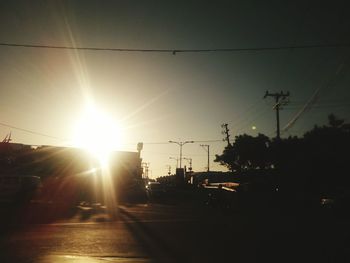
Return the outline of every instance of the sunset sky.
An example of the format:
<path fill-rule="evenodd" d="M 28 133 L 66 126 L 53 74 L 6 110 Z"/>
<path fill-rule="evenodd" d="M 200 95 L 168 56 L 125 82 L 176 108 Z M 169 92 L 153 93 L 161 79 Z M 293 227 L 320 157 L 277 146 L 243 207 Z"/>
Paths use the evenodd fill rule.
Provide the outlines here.
<path fill-rule="evenodd" d="M 211 161 L 221 152 L 226 144 L 222 142 L 221 123 L 228 123 L 232 137 L 245 133 L 254 135 L 261 133 L 275 137 L 276 125 L 273 98 L 262 99 L 266 90 L 273 92 L 290 91 L 290 102 L 281 112 L 281 129 L 288 123 L 316 92 L 315 102 L 283 136 L 301 135 L 315 124 L 325 124 L 329 112 L 350 121 L 350 73 L 349 68 L 350 50 L 350 17 L 344 1 L 107 1 L 0 1 L 0 44 L 9 44 L 134 49 L 183 50 L 237 48 L 256 48 L 340 44 L 344 47 L 332 47 L 229 52 L 190 52 L 173 54 L 169 52 L 123 52 L 16 47 L 0 45 L 0 138 L 12 131 L 13 142 L 37 145 L 49 145 L 66 146 L 72 143 L 75 127 L 83 115 L 88 103 L 93 104 L 117 123 L 121 130 L 121 141 L 120 150 L 135 151 L 137 142 L 144 142 L 143 160 L 149 162 L 153 178 L 167 173 L 166 165 L 171 165 L 174 173 L 176 163 L 168 157 L 178 157 L 179 147 L 166 142 L 192 140 L 200 142 L 183 146 L 183 156 L 192 158 L 194 171 L 206 170 L 206 151 L 199 144 L 210 144 Z M 212 170 L 224 170 L 219 165 L 211 162 Z M 108 135 L 107 131 L 96 135 L 98 141 Z"/>

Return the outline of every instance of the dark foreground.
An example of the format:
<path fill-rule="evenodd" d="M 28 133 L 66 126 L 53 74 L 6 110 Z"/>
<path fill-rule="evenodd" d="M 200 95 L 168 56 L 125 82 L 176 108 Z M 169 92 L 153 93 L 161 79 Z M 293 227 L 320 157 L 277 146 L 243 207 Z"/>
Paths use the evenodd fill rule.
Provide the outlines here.
<path fill-rule="evenodd" d="M 349 220 L 344 217 L 338 217 L 327 211 L 306 211 L 302 212 L 267 210 L 262 208 L 248 211 L 236 211 L 228 213 L 191 201 L 187 202 L 183 201 L 164 204 L 155 202 L 146 204 L 120 205 L 108 212 L 104 207 L 80 207 L 69 211 L 65 210 L 64 218 L 56 215 L 54 210 L 61 212 L 59 206 L 53 208 L 30 204 L 20 208 L 2 207 L 2 213 L 0 244 L 0 262 L 149 262 L 317 262 L 350 262 L 350 241 Z"/>

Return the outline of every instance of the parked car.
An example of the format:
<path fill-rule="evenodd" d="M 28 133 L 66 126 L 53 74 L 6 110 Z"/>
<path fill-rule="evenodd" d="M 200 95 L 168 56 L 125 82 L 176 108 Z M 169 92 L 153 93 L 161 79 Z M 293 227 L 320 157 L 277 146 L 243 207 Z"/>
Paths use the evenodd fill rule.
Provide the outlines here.
<path fill-rule="evenodd" d="M 164 196 L 166 192 L 165 188 L 161 183 L 157 182 L 150 182 L 146 185 L 146 189 L 148 198 L 160 198 Z"/>

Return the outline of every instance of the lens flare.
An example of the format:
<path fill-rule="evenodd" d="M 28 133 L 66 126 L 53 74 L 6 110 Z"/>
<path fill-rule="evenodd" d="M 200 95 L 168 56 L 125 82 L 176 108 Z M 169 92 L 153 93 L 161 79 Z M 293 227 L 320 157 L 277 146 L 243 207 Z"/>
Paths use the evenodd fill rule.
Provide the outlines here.
<path fill-rule="evenodd" d="M 94 107 L 89 106 L 81 118 L 77 123 L 75 129 L 73 142 L 73 146 L 85 149 L 91 153 L 95 157 L 100 161 L 101 166 L 105 167 L 108 165 L 108 161 L 110 153 L 119 149 L 121 142 L 121 130 L 117 123 L 107 114 L 103 112 L 98 110 Z"/>

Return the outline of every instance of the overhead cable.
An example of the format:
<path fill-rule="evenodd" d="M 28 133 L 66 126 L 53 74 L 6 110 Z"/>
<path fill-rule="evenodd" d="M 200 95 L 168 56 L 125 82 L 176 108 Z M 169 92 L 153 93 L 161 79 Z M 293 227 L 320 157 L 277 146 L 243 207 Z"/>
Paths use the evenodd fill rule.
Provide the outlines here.
<path fill-rule="evenodd" d="M 29 133 L 36 135 L 42 136 L 58 140 L 62 141 L 66 141 L 62 138 L 60 138 L 58 137 L 45 134 L 34 131 L 33 131 L 26 129 L 25 129 L 11 125 L 4 123 L 0 122 L 0 125 L 6 127 L 11 128 L 17 130 L 18 130 Z"/>
<path fill-rule="evenodd" d="M 1 42 L 0 46 L 15 47 L 31 48 L 52 49 L 77 50 L 88 51 L 101 51 L 124 52 L 135 52 L 158 53 L 170 53 L 174 55 L 178 53 L 197 53 L 220 52 L 238 52 L 261 51 L 299 49 L 324 48 L 345 48 L 350 47 L 350 43 L 325 44 L 303 45 L 292 45 L 268 47 L 259 47 L 237 48 L 223 48 L 201 49 L 152 49 L 124 48 L 103 47 L 75 46 L 48 45 L 40 44 L 31 44 L 15 43 Z"/>

